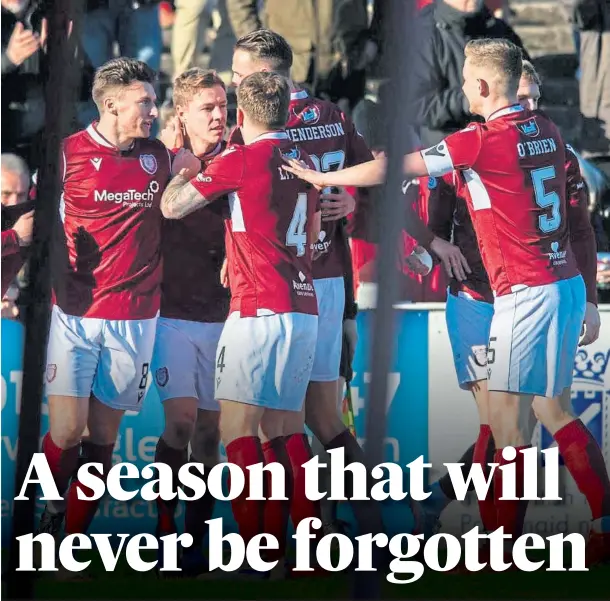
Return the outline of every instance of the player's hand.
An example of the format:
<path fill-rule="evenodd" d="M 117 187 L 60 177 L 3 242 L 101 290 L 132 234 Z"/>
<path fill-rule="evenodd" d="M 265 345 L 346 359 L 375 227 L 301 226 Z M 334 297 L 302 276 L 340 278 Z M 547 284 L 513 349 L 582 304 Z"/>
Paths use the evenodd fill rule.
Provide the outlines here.
<path fill-rule="evenodd" d="M 422 246 L 416 246 L 408 257 L 406 257 L 405 261 L 410 270 L 419 275 L 425 276 L 431 272 L 433 265 L 432 259 L 428 252 Z"/>
<path fill-rule="evenodd" d="M 284 170 L 289 172 L 303 180 L 308 182 L 320 189 L 325 188 L 324 178 L 324 174 L 314 169 L 310 169 L 304 162 L 296 159 L 290 159 L 285 157 L 284 160 L 287 164 L 282 166 Z"/>
<path fill-rule="evenodd" d="M 358 339 L 357 322 L 353 319 L 345 319 L 343 322 L 343 335 L 346 341 L 346 347 L 348 355 L 350 365 L 352 364 Z"/>
<path fill-rule="evenodd" d="M 32 239 L 33 227 L 34 211 L 31 211 L 18 218 L 12 229 L 16 232 L 20 246 L 27 246 L 31 243 Z"/>
<path fill-rule="evenodd" d="M 333 193 L 329 192 L 320 194 L 322 214 L 322 221 L 335 221 L 347 216 L 355 211 L 356 203 L 355 198 L 343 188 L 339 188 L 339 193 Z"/>
<path fill-rule="evenodd" d="M 184 148 L 181 148 L 175 156 L 172 165 L 172 175 L 174 176 L 178 174 L 186 178 L 190 179 L 196 176 L 201 170 L 201 162 L 191 151 Z"/>
<path fill-rule="evenodd" d="M 225 258 L 222 265 L 220 275 L 220 281 L 221 285 L 225 288 L 229 288 L 228 262 L 226 258 Z"/>
<path fill-rule="evenodd" d="M 30 30 L 26 30 L 21 22 L 17 22 L 10 37 L 6 51 L 6 56 L 15 66 L 19 66 L 27 59 L 40 49 L 41 45 L 40 36 Z"/>
<path fill-rule="evenodd" d="M 184 138 L 181 121 L 176 115 L 167 121 L 165 126 L 158 136 L 160 140 L 169 150 L 184 148 Z"/>
<path fill-rule="evenodd" d="M 465 258 L 459 249 L 454 245 L 436 236 L 430 245 L 431 250 L 437 255 L 443 265 L 448 276 L 456 279 L 460 281 L 467 279 L 467 274 L 471 274 L 471 270 Z"/>
<path fill-rule="evenodd" d="M 594 304 L 587 302 L 586 307 L 585 315 L 581 332 L 581 339 L 578 346 L 585 346 L 594 342 L 598 339 L 601 325 L 600 315 L 598 309 Z"/>
<path fill-rule="evenodd" d="M 6 298 L 2 300 L 1 307 L 1 319 L 17 319 L 19 316 L 19 309 L 17 305 L 14 300 Z"/>

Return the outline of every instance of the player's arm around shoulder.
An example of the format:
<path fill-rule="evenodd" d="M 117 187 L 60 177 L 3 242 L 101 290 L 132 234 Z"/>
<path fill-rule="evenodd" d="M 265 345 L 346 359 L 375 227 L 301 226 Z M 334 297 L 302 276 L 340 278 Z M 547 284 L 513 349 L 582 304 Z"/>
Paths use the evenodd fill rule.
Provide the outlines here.
<path fill-rule="evenodd" d="M 210 163 L 205 172 L 201 172 L 201 163 L 190 151 L 183 149 L 179 150 L 174 159 L 172 166 L 173 178 L 166 187 L 161 200 L 161 210 L 166 219 L 180 219 L 209 204 L 223 195 L 236 189 L 241 181 L 243 169 L 243 161 L 240 150 L 230 146 L 216 159 Z"/>

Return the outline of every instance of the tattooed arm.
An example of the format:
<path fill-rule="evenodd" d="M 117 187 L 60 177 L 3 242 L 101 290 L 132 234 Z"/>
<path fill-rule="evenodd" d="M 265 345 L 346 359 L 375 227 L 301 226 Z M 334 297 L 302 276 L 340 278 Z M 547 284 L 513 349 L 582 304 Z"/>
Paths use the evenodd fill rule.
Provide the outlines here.
<path fill-rule="evenodd" d="M 202 196 L 198 190 L 191 184 L 191 180 L 181 175 L 176 175 L 167 186 L 162 196 L 161 203 L 161 210 L 164 217 L 168 219 L 180 219 L 209 204 L 211 201 Z"/>

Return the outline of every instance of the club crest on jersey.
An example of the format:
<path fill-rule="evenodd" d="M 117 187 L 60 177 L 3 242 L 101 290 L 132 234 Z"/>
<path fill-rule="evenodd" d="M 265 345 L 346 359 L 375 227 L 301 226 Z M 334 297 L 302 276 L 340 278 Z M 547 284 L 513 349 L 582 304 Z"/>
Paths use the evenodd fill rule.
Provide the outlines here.
<path fill-rule="evenodd" d="M 300 113 L 299 117 L 305 125 L 313 125 L 319 121 L 320 117 L 320 111 L 318 107 L 314 105 L 309 107 Z"/>
<path fill-rule="evenodd" d="M 156 159 L 154 155 L 148 154 L 140 155 L 140 164 L 144 171 L 149 174 L 154 175 L 158 168 Z"/>
<path fill-rule="evenodd" d="M 298 160 L 300 159 L 300 151 L 297 147 L 293 148 L 289 151 L 285 153 L 283 153 L 283 157 L 287 159 L 291 159 Z"/>
<path fill-rule="evenodd" d="M 155 377 L 157 384 L 161 387 L 165 387 L 169 380 L 169 371 L 167 367 L 162 367 L 157 369 L 155 373 Z"/>
<path fill-rule="evenodd" d="M 486 345 L 478 345 L 472 347 L 472 351 L 474 356 L 475 363 L 480 367 L 484 367 L 487 365 L 487 361 L 488 349 Z"/>
<path fill-rule="evenodd" d="M 47 383 L 51 383 L 55 380 L 57 372 L 57 365 L 55 364 L 48 364 L 47 366 L 46 373 L 46 377 Z"/>
<path fill-rule="evenodd" d="M 432 190 L 436 188 L 438 186 L 438 182 L 436 178 L 434 177 L 429 177 L 428 180 L 428 189 Z"/>
<path fill-rule="evenodd" d="M 537 137 L 540 133 L 537 122 L 534 118 L 526 122 L 518 124 L 518 127 L 523 134 L 532 137 Z"/>

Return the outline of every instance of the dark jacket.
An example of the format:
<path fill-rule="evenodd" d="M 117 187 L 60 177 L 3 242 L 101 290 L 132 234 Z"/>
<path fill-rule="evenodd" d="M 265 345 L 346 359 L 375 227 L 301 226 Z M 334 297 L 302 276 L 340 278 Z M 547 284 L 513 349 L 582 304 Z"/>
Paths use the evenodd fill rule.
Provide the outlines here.
<path fill-rule="evenodd" d="M 506 38 L 523 48 L 521 40 L 508 24 L 501 20 L 494 18 L 487 8 L 483 7 L 481 11 L 472 15 L 459 12 L 441 0 L 437 0 L 434 4 L 425 7 L 419 15 L 416 30 L 418 38 L 415 66 L 410 87 L 413 97 L 414 117 L 420 128 L 420 136 L 425 147 L 436 144 L 447 135 L 462 128 L 474 118 L 468 111 L 468 104 L 462 90 L 462 71 L 464 64 L 464 49 L 469 40 L 479 38 Z"/>

